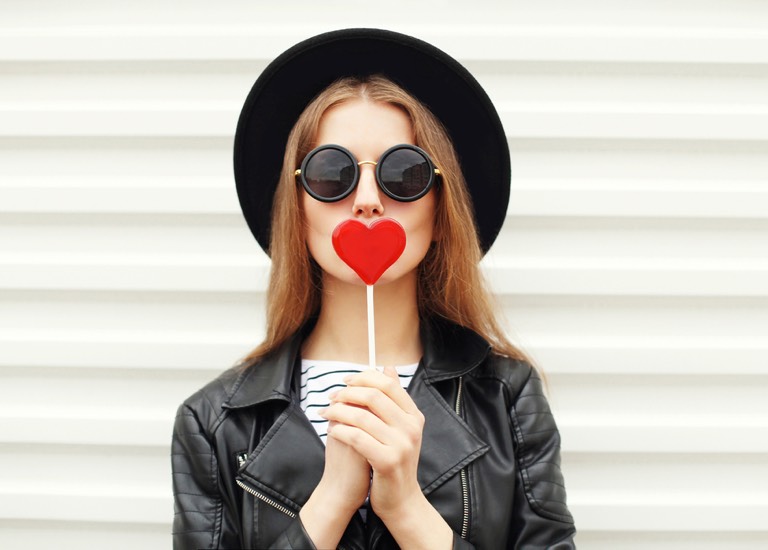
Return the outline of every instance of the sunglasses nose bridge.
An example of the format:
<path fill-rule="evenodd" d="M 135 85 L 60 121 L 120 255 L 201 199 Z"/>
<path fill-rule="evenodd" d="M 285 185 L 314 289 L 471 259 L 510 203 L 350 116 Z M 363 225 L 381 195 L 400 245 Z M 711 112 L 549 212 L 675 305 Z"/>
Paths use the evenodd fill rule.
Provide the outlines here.
<path fill-rule="evenodd" d="M 366 172 L 372 177 L 374 183 L 377 183 L 376 174 L 376 167 L 378 162 L 370 160 L 365 160 L 357 162 L 359 169 L 359 179 L 362 180 L 365 176 Z M 372 166 L 370 170 L 367 170 L 363 167 L 366 165 Z M 358 187 L 360 183 L 358 180 Z"/>

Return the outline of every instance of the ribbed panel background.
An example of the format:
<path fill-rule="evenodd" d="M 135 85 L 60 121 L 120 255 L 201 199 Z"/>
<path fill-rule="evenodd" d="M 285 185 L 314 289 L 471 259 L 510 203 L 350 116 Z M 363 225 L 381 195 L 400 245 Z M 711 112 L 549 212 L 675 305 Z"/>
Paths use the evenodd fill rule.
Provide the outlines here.
<path fill-rule="evenodd" d="M 565 473 L 581 549 L 768 548 L 768 86 L 768 3 L 743 0 L 610 2 L 318 2 L 82 1 L 12 1 L 0 5 L 0 548 L 168 548 L 172 510 L 168 440 L 177 403 L 249 350 L 261 337 L 268 262 L 241 220 L 231 174 L 232 138 L 240 106 L 255 77 L 271 58 L 299 39 L 340 26 L 382 26 L 424 37 L 461 59 L 485 85 L 503 117 L 513 155 L 513 187 L 507 226 L 485 264 L 516 336 L 549 373 L 551 396 L 563 437 Z"/>

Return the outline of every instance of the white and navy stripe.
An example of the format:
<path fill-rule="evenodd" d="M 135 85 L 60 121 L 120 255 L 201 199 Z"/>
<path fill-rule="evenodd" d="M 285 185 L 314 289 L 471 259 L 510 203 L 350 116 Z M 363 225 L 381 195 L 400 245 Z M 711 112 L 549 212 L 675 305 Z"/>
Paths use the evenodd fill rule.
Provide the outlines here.
<path fill-rule="evenodd" d="M 302 363 L 300 397 L 300 406 L 312 424 L 322 441 L 325 442 L 327 435 L 327 427 L 328 421 L 320 417 L 316 412 L 331 405 L 327 396 L 333 392 L 345 387 L 343 380 L 346 376 L 367 370 L 369 366 L 361 364 L 335 361 L 309 360 L 303 359 Z M 407 388 L 418 366 L 418 362 L 414 364 L 396 367 L 402 387 Z"/>

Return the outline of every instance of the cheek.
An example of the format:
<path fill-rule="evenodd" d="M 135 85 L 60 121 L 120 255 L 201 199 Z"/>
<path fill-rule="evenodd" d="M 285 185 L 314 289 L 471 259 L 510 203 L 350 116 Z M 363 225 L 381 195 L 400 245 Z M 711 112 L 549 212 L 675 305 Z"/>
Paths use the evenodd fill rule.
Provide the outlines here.
<path fill-rule="evenodd" d="M 332 244 L 332 234 L 334 229 L 344 218 L 343 213 L 338 212 L 334 205 L 321 203 L 307 197 L 303 204 L 303 222 L 305 226 L 306 243 L 311 255 L 321 266 L 337 257 Z"/>
<path fill-rule="evenodd" d="M 408 213 L 408 219 L 410 228 L 415 238 L 421 240 L 425 239 L 431 242 L 434 228 L 436 213 L 436 203 L 434 195 L 431 194 L 421 199 L 418 203 L 410 205 L 416 207 Z"/>
<path fill-rule="evenodd" d="M 433 226 L 430 219 L 430 221 L 414 228 L 408 236 L 408 243 L 406 249 L 407 254 L 418 263 L 423 259 L 433 240 Z"/>
<path fill-rule="evenodd" d="M 308 240 L 313 237 L 318 237 L 325 234 L 330 235 L 335 227 L 335 218 L 334 214 L 335 210 L 332 205 L 321 203 L 305 195 L 303 203 L 303 222 L 306 228 L 306 232 Z"/>
<path fill-rule="evenodd" d="M 417 206 L 417 208 L 410 210 L 403 210 L 404 215 L 401 219 L 406 230 L 407 242 L 406 249 L 404 255 L 408 260 L 409 263 L 417 263 L 421 261 L 429 248 L 434 238 L 435 201 L 433 197 L 429 196 L 422 199 L 426 202 L 419 204 L 405 204 L 406 207 L 412 207 Z M 399 218 L 396 214 L 392 216 L 397 219 Z"/>

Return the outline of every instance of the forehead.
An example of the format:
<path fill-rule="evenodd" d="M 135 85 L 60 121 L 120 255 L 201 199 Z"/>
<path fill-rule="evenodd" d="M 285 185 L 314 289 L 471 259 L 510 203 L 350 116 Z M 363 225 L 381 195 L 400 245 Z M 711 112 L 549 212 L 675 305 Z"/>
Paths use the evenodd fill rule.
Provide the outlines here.
<path fill-rule="evenodd" d="M 375 102 L 363 99 L 355 99 L 338 104 L 327 110 L 321 118 L 316 137 L 316 146 L 331 143 L 344 146 L 355 154 L 379 154 L 393 145 L 401 143 L 413 143 L 413 129 L 408 115 L 400 108 L 389 103 Z"/>

